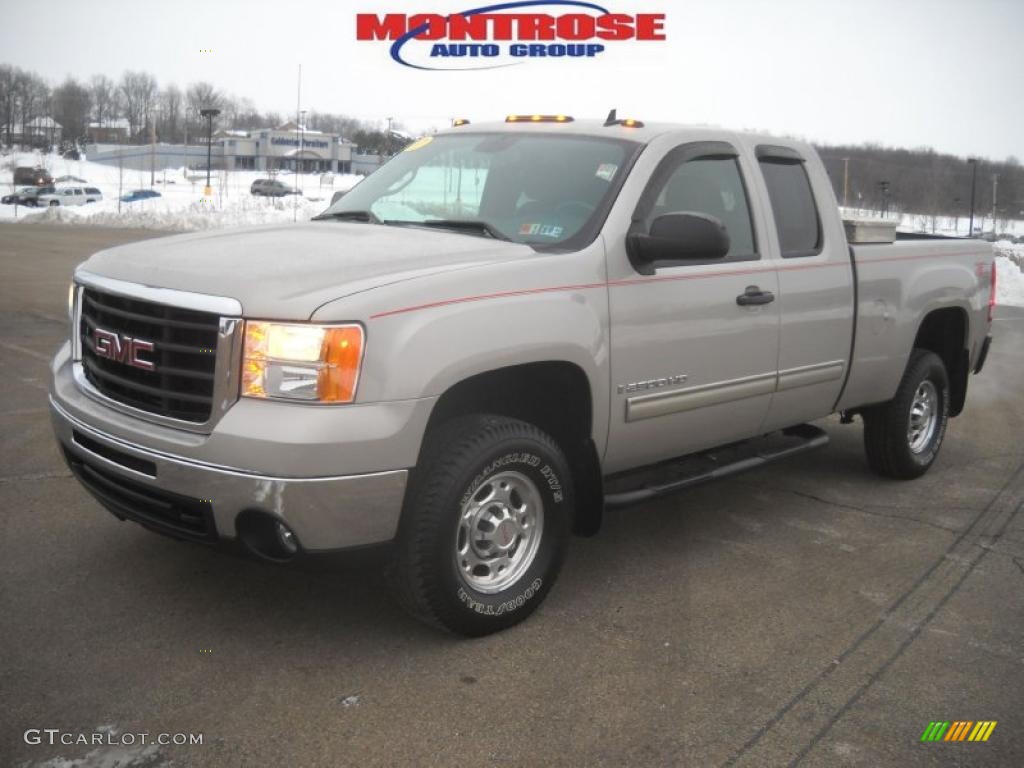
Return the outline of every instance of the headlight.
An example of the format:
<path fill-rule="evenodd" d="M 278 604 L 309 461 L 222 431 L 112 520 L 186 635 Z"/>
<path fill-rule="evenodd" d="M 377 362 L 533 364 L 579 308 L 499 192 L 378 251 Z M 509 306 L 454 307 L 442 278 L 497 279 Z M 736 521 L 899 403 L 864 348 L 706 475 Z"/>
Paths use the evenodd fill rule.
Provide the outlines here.
<path fill-rule="evenodd" d="M 362 327 L 354 324 L 340 325 L 286 324 L 257 321 L 246 321 L 242 378 L 242 396 L 287 399 L 311 402 L 336 403 L 351 403 L 354 398 L 362 358 L 364 335 Z"/>
<path fill-rule="evenodd" d="M 73 319 L 74 306 L 75 292 L 75 285 L 73 281 L 69 286 L 68 293 L 68 312 L 69 318 Z"/>

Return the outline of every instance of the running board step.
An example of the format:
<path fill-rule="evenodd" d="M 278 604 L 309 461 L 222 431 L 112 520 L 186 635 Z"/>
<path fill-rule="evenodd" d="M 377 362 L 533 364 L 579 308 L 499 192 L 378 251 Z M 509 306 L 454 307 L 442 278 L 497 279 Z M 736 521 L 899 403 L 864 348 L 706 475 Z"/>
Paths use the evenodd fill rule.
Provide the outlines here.
<path fill-rule="evenodd" d="M 757 438 L 731 444 L 707 451 L 610 476 L 605 479 L 605 505 L 610 508 L 627 506 L 761 466 L 768 463 L 827 445 L 829 438 L 825 431 L 812 425 L 803 424 Z"/>

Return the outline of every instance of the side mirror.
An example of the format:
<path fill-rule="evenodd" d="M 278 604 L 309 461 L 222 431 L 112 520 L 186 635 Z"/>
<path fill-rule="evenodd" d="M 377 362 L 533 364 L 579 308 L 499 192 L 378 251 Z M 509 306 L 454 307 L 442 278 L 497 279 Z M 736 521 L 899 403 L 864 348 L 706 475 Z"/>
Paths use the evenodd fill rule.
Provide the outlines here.
<path fill-rule="evenodd" d="M 694 212 L 679 212 L 660 215 L 651 224 L 650 233 L 630 233 L 626 239 L 627 252 L 635 268 L 642 274 L 654 274 L 656 268 L 684 264 L 692 261 L 721 259 L 729 252 L 730 239 L 723 223 L 713 216 Z"/>
<path fill-rule="evenodd" d="M 338 191 L 333 194 L 330 203 L 332 205 L 342 198 L 346 194 L 347 190 L 343 191 Z"/>

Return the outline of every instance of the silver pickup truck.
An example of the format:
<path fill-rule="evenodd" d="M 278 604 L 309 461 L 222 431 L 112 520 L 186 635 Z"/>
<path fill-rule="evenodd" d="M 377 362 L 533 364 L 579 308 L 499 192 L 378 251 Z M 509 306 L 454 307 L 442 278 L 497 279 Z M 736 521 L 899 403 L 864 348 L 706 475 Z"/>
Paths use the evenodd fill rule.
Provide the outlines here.
<path fill-rule="evenodd" d="M 629 504 L 821 446 L 828 434 L 808 423 L 837 412 L 844 423 L 862 418 L 868 466 L 883 476 L 913 479 L 934 463 L 950 418 L 963 409 L 970 372 L 980 372 L 989 344 L 995 280 L 991 247 L 975 240 L 924 238 L 850 245 L 824 167 L 808 144 L 778 138 L 616 119 L 601 122 L 557 116 L 511 116 L 501 124 L 463 124 L 413 143 L 310 223 L 168 237 L 104 250 L 77 267 L 69 299 L 71 336 L 52 362 L 51 406 L 55 433 L 68 463 L 81 482 L 112 514 L 180 539 L 226 543 L 274 561 L 386 543 L 387 578 L 414 615 L 459 634 L 481 635 L 508 627 L 533 612 L 556 580 L 571 533 L 594 534 L 606 507 Z"/>

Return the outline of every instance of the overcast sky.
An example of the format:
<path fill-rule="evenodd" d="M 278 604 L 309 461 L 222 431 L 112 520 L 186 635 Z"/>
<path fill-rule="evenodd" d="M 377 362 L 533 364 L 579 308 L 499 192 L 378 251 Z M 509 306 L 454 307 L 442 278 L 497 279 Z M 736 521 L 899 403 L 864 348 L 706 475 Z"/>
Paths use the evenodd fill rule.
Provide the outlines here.
<path fill-rule="evenodd" d="M 991 157 L 1024 156 L 1024 3 L 1019 0 L 808 0 L 711 0 L 603 2 L 612 13 L 664 12 L 667 42 L 614 43 L 595 60 L 533 60 L 510 68 L 475 72 L 421 72 L 394 64 L 386 44 L 355 41 L 356 12 L 454 12 L 490 3 L 471 0 L 427 2 L 208 0 L 51 0 L 45 4 L 0 0 L 0 60 L 39 72 L 55 84 L 69 74 L 82 77 L 101 72 L 116 78 L 127 68 L 148 70 L 164 85 L 206 79 L 228 92 L 251 98 L 259 108 L 295 113 L 297 65 L 303 70 L 302 107 L 378 120 L 393 116 L 415 130 L 442 125 L 452 116 L 494 120 L 510 112 L 557 112 L 602 118 L 613 105 L 624 116 L 767 130 L 829 143 L 874 141 L 893 146 L 931 146 L 941 151 Z"/>

